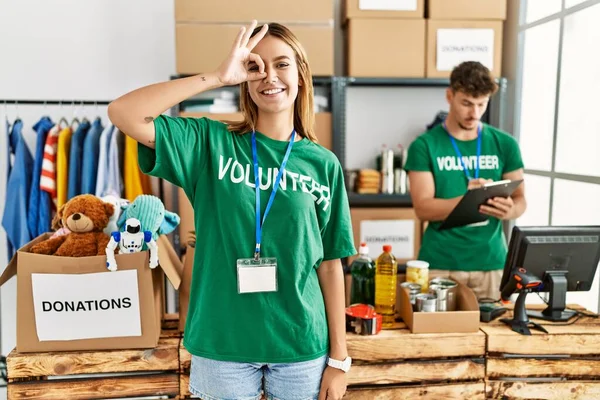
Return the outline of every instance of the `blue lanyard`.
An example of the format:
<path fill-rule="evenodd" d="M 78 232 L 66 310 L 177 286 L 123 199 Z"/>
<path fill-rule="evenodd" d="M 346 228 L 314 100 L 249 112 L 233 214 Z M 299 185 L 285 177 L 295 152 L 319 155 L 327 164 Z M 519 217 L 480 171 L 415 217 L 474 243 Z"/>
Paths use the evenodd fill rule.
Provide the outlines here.
<path fill-rule="evenodd" d="M 445 129 L 449 136 L 456 153 L 463 167 L 464 172 L 468 180 L 472 180 L 473 179 L 470 174 L 468 170 L 467 166 L 462 156 L 455 139 L 449 132 L 446 125 L 446 122 L 444 121 L 443 125 Z M 478 125 L 477 140 L 477 149 L 475 167 L 475 179 L 479 179 L 479 167 L 481 151 L 481 137 L 482 129 L 481 125 Z"/>
<path fill-rule="evenodd" d="M 272 205 L 290 154 L 295 140 L 295 130 L 293 130 L 291 136 L 290 142 L 289 143 L 277 176 L 273 185 L 273 188 L 262 219 L 262 224 L 260 218 L 260 180 L 259 173 L 256 137 L 255 131 L 252 134 L 252 146 L 255 182 L 256 206 L 256 244 L 254 257 L 257 261 L 260 255 L 260 250 L 262 234 L 262 226 L 264 223 Z"/>

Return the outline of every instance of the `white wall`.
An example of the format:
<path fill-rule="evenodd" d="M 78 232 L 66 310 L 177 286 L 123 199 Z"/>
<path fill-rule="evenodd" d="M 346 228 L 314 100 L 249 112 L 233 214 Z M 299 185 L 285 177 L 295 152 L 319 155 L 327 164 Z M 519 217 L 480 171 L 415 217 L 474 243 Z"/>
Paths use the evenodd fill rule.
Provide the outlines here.
<path fill-rule="evenodd" d="M 168 79 L 175 71 L 174 16 L 173 1 L 122 0 L 17 0 L 0 0 L 0 99 L 43 99 L 110 100 L 136 87 Z M 7 354 L 16 344 L 16 280 L 12 279 L 1 290 L 1 354 Z M 64 106 L 62 112 L 58 106 L 21 106 L 17 109 L 26 126 L 26 139 L 33 150 L 35 142 L 31 127 L 43 114 L 56 118 L 63 115 L 73 117 L 73 107 Z M 4 161 L 6 152 L 6 136 L 4 125 L 4 107 L 0 101 L 0 169 L 0 216 L 2 215 L 6 196 L 5 190 L 6 166 Z M 88 106 L 82 110 L 78 107 L 79 116 L 86 115 L 90 118 L 100 114 L 107 123 L 105 107 Z M 0 228 L 0 271 L 7 263 L 5 232 Z M 12 119 L 18 114 L 15 106 L 7 106 L 8 117 Z"/>

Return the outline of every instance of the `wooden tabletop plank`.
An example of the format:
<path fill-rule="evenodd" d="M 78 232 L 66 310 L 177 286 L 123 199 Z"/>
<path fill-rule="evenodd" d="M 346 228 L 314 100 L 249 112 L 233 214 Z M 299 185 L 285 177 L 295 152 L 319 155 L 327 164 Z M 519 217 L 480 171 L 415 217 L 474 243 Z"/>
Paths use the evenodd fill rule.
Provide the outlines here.
<path fill-rule="evenodd" d="M 485 400 L 485 387 L 484 382 L 478 382 L 474 383 L 441 385 L 432 385 L 400 387 L 396 387 L 355 389 L 350 388 L 344 397 L 344 400 L 381 400 L 404 399 L 435 400 L 453 400 L 458 399 L 481 400 Z"/>
<path fill-rule="evenodd" d="M 347 381 L 349 385 L 370 385 L 393 384 L 406 384 L 411 383 L 471 381 L 482 380 L 485 378 L 485 367 L 484 358 L 479 359 L 465 359 L 430 361 L 406 361 L 398 363 L 384 363 L 365 365 L 353 365 L 348 373 Z"/>
<path fill-rule="evenodd" d="M 489 379 L 510 378 L 551 377 L 559 377 L 571 379 L 595 379 L 600 378 L 600 358 L 594 359 L 569 358 L 563 359 L 545 359 L 523 358 L 487 358 L 486 363 L 487 376 Z"/>
<path fill-rule="evenodd" d="M 85 379 L 73 379 L 38 381 L 24 382 L 9 384 L 7 389 L 8 399 L 15 400 L 25 399 L 30 400 L 76 400 L 105 399 L 167 395 L 172 397 L 179 396 L 179 374 L 156 374 L 120 377 Z"/>
<path fill-rule="evenodd" d="M 179 367 L 179 339 L 173 338 L 161 338 L 156 348 L 146 349 L 64 352 L 32 353 L 18 353 L 13 350 L 7 357 L 7 367 L 9 379 L 34 377 L 103 373 L 146 371 L 177 371 Z"/>
<path fill-rule="evenodd" d="M 550 382 L 539 382 L 535 383 L 527 382 L 495 381 L 488 381 L 486 385 L 488 392 L 488 398 L 499 399 L 505 399 L 536 400 L 591 400 L 600 399 L 600 381 L 572 381 Z"/>
<path fill-rule="evenodd" d="M 522 335 L 502 327 L 493 327 L 481 328 L 487 336 L 488 344 L 488 353 L 502 353 L 526 355 L 553 355 L 557 354 L 570 355 L 600 355 L 600 333 L 593 329 L 589 330 L 584 326 L 572 327 L 562 326 L 549 330 L 552 334 L 547 334 L 535 332 L 530 336 Z"/>
<path fill-rule="evenodd" d="M 355 334 L 347 334 L 347 340 L 348 352 L 355 361 L 375 362 L 408 359 L 421 359 L 447 357 L 475 357 L 485 355 L 485 336 L 481 331 L 472 333 L 414 334 L 407 329 L 397 329 L 395 330 L 383 330 L 378 335 L 363 336 Z"/>

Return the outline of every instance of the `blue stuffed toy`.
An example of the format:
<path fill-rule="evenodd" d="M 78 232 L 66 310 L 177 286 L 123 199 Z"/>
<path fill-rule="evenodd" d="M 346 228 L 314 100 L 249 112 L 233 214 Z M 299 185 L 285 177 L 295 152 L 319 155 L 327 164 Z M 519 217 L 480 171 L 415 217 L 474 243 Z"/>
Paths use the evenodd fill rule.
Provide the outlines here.
<path fill-rule="evenodd" d="M 117 224 L 120 231 L 124 230 L 126 221 L 131 218 L 139 220 L 141 224 L 141 229 L 151 232 L 153 241 L 156 241 L 160 235 L 168 234 L 174 231 L 180 222 L 180 217 L 175 213 L 166 210 L 163 203 L 158 197 L 151 195 L 140 195 L 135 198 L 133 202 L 121 206 L 122 211 Z M 147 249 L 146 243 L 143 250 Z"/>

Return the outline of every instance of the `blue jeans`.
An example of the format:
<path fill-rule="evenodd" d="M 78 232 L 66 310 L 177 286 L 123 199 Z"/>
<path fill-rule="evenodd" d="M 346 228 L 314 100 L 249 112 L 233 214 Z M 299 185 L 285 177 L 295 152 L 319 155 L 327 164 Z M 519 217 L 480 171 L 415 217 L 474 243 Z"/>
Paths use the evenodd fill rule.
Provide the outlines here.
<path fill-rule="evenodd" d="M 189 390 L 192 394 L 204 400 L 260 400 L 263 392 L 267 400 L 317 400 L 323 372 L 326 366 L 327 355 L 317 359 L 303 362 L 272 364 L 251 363 L 220 361 L 205 358 L 192 355 Z"/>

